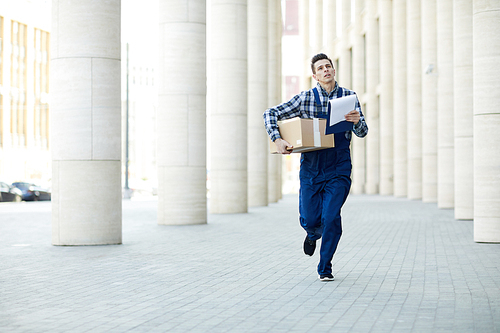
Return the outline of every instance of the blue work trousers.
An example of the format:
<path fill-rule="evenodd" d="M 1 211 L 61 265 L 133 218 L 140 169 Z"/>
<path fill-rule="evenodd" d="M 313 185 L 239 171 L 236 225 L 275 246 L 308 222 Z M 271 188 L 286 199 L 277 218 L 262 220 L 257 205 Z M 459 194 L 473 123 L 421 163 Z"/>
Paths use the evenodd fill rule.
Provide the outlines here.
<path fill-rule="evenodd" d="M 318 265 L 318 274 L 323 275 L 332 273 L 332 266 L 331 262 L 342 234 L 341 209 L 348 195 L 351 184 L 350 174 L 352 169 L 349 148 L 339 149 L 332 148 L 313 152 L 303 153 L 301 158 L 299 203 L 300 223 L 311 240 L 317 240 L 322 238 L 320 252 L 320 261 Z"/>

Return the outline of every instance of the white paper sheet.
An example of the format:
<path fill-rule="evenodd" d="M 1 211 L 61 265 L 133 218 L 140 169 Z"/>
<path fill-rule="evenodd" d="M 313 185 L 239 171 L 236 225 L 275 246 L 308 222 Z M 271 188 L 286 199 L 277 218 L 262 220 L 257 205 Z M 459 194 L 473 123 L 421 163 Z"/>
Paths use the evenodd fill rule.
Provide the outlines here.
<path fill-rule="evenodd" d="M 355 110 L 356 100 L 356 95 L 351 95 L 340 98 L 333 99 L 329 101 L 331 109 L 330 117 L 329 122 L 329 126 L 332 126 L 340 122 L 345 120 L 345 114 L 349 113 L 350 111 Z"/>

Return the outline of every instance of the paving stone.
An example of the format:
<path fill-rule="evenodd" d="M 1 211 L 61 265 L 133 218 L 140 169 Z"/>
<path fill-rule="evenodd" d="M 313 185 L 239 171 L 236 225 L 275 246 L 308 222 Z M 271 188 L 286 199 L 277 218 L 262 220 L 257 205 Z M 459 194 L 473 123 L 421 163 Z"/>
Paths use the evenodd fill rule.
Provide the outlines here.
<path fill-rule="evenodd" d="M 327 283 L 318 281 L 316 271 L 318 252 L 311 258 L 302 253 L 303 232 L 298 222 L 297 195 L 287 195 L 281 200 L 266 207 L 251 208 L 248 214 L 208 214 L 209 224 L 193 226 L 158 226 L 156 219 L 157 201 L 123 201 L 123 244 L 110 246 L 58 247 L 51 245 L 51 202 L 0 203 L 0 332 L 307 332 L 500 332 L 500 244 L 474 243 L 473 238 L 473 221 L 454 221 L 452 210 L 439 210 L 435 204 L 385 196 L 351 195 L 343 208 L 343 235 L 333 262 L 335 281 Z"/>

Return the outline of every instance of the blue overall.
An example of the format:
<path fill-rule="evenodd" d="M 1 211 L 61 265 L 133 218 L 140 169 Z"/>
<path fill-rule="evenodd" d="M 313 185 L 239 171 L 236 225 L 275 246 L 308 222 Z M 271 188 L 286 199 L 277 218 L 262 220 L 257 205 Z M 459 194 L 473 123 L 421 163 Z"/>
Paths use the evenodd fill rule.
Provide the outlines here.
<path fill-rule="evenodd" d="M 334 133 L 335 147 L 311 152 L 302 153 L 300 170 L 299 217 L 300 223 L 312 241 L 322 238 L 320 253 L 320 261 L 317 268 L 319 275 L 332 274 L 331 262 L 342 234 L 341 215 L 341 209 L 348 195 L 351 184 L 351 161 L 349 143 L 350 145 L 350 132 Z M 322 106 L 316 91 L 315 91 L 317 105 Z M 326 118 L 327 113 L 323 112 L 319 117 Z M 340 88 L 338 97 L 342 97 Z"/>

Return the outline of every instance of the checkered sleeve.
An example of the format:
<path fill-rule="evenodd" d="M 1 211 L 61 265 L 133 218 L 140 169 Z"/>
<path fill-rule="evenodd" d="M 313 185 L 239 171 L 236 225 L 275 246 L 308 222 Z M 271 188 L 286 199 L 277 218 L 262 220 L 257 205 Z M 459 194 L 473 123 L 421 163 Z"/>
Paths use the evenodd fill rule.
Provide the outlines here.
<path fill-rule="evenodd" d="M 302 93 L 297 95 L 296 95 L 291 99 L 289 101 L 270 108 L 265 111 L 263 115 L 265 128 L 269 136 L 273 142 L 277 139 L 281 137 L 279 132 L 277 123 L 279 120 L 283 120 L 293 118 L 301 115 L 300 109 L 304 98 L 304 94 Z"/>
<path fill-rule="evenodd" d="M 365 137 L 368 133 L 368 127 L 366 123 L 364 115 L 363 115 L 359 101 L 356 96 L 356 109 L 360 114 L 360 121 L 356 124 L 353 127 L 353 131 L 355 135 L 361 138 Z"/>

